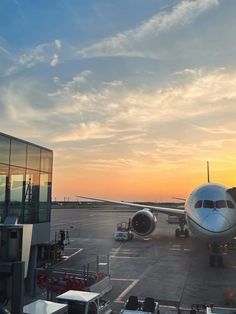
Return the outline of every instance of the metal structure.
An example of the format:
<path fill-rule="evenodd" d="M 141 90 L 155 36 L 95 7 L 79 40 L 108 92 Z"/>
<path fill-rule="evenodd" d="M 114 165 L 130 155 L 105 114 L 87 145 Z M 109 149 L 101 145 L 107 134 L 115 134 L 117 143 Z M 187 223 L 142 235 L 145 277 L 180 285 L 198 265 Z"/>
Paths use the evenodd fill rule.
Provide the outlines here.
<path fill-rule="evenodd" d="M 0 303 L 5 305 L 8 302 L 12 314 L 18 314 L 22 313 L 23 294 L 25 289 L 24 282 L 26 283 L 26 291 L 33 292 L 35 270 L 37 266 L 38 252 L 38 246 L 43 243 L 49 242 L 50 238 L 51 195 L 52 175 L 52 163 L 53 155 L 52 151 L 46 148 L 5 134 L 0 132 L 0 240 Z"/>
<path fill-rule="evenodd" d="M 132 240 L 133 238 L 133 234 L 131 226 L 131 222 L 130 219 L 128 223 L 124 222 L 118 223 L 117 225 L 117 229 L 114 233 L 114 239 L 117 241 L 125 241 Z"/>

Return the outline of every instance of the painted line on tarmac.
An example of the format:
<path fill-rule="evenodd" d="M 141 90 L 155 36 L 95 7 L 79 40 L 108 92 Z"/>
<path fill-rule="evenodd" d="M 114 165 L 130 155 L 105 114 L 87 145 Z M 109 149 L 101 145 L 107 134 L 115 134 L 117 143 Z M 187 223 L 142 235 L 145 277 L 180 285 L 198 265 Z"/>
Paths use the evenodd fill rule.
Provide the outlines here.
<path fill-rule="evenodd" d="M 69 259 L 77 254 L 83 250 L 83 248 L 81 248 L 74 253 L 67 258 Z"/>
<path fill-rule="evenodd" d="M 140 280 L 144 278 L 149 271 L 154 267 L 153 265 L 149 265 L 146 269 L 141 275 L 140 277 L 139 275 L 139 279 L 134 279 L 132 283 L 116 298 L 114 302 L 117 303 L 123 303 L 122 298 L 127 295 L 130 291 Z"/>
<path fill-rule="evenodd" d="M 121 249 L 122 248 L 122 244 L 120 244 L 118 248 L 112 248 L 112 251 L 114 255 L 113 256 L 117 255 Z"/>
<path fill-rule="evenodd" d="M 135 280 L 133 280 L 133 282 L 120 294 L 114 302 L 117 303 L 123 303 L 122 299 L 127 295 L 130 291 L 139 281 L 139 279 Z"/>
<path fill-rule="evenodd" d="M 57 266 L 64 263 L 65 262 L 69 260 L 69 259 L 77 254 L 83 250 L 83 248 L 80 249 L 76 251 L 76 252 L 69 256 L 64 255 L 63 258 L 63 260 L 58 263 L 57 262 Z"/>

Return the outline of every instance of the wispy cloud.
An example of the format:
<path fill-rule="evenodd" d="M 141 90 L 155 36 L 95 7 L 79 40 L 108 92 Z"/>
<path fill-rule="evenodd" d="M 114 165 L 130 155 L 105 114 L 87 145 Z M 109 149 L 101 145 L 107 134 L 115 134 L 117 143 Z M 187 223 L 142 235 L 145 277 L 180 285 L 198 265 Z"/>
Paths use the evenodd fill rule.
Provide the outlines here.
<path fill-rule="evenodd" d="M 59 62 L 59 57 L 56 53 L 55 55 L 54 53 L 53 58 L 50 63 L 51 66 L 56 66 Z"/>
<path fill-rule="evenodd" d="M 115 153 L 118 160 L 122 157 L 128 160 L 137 159 L 139 163 L 150 165 L 162 159 L 169 160 L 170 163 L 186 160 L 186 156 L 197 159 L 210 155 L 220 149 L 222 152 L 230 147 L 236 132 L 234 117 L 236 113 L 235 103 L 236 99 L 236 72 L 223 69 L 210 72 L 192 69 L 192 80 L 181 80 L 178 86 L 176 81 L 165 88 L 158 87 L 150 89 L 130 89 L 123 82 L 114 81 L 102 83 L 99 89 L 92 89 L 81 91 L 80 86 L 94 75 L 91 71 L 83 71 L 74 76 L 70 81 L 62 84 L 57 77 L 56 82 L 57 91 L 48 95 L 37 83 L 30 81 L 25 82 L 21 80 L 0 89 L 5 110 L 2 126 L 4 127 L 4 120 L 25 132 L 24 138 L 29 138 L 33 135 L 45 139 L 49 145 L 63 146 L 70 147 L 73 141 L 73 146 L 86 147 L 86 152 L 94 149 L 94 159 L 97 154 L 112 159 Z M 30 126 L 32 134 L 26 133 Z M 206 138 L 202 132 L 209 134 Z M 227 126 L 222 122 L 227 120 Z M 40 107 L 45 103 L 45 108 Z M 187 70 L 186 75 L 190 75 Z M 46 128 L 42 127 L 45 123 Z"/>
<path fill-rule="evenodd" d="M 211 134 L 232 135 L 236 134 L 236 129 L 234 129 L 234 130 L 223 127 L 216 127 L 214 128 L 210 127 L 206 127 L 196 126 L 196 129 L 203 131 L 203 132 Z"/>
<path fill-rule="evenodd" d="M 58 50 L 60 50 L 61 46 L 60 40 L 56 40 L 52 43 L 41 44 L 30 50 L 26 52 L 19 57 L 19 65 L 25 66 L 28 68 L 30 68 L 34 66 L 39 63 L 51 63 L 55 56 L 56 55 L 58 60 L 58 55 L 53 53 L 53 51 Z"/>
<path fill-rule="evenodd" d="M 236 113 L 236 108 L 234 104 L 236 100 L 235 86 L 236 82 L 236 72 L 223 69 L 210 72 L 192 68 L 192 80 L 181 80 L 180 86 L 175 82 L 164 88 L 157 87 L 151 90 L 139 89 L 129 89 L 122 83 L 103 84 L 99 90 L 84 92 L 75 89 L 73 85 L 74 79 L 61 87 L 60 95 L 51 96 L 58 103 L 63 100 L 57 108 L 57 118 L 64 127 L 54 131 L 55 135 L 50 137 L 52 142 L 63 145 L 72 142 L 76 145 L 86 145 L 86 152 L 94 148 L 94 155 L 107 155 L 111 158 L 108 152 L 111 148 L 118 158 L 135 159 L 139 164 L 152 165 L 162 159 L 176 164 L 187 160 L 185 158 L 203 159 L 215 154 L 220 149 L 223 153 L 223 147 L 229 148 L 236 132 L 233 117 Z M 202 132 L 212 134 L 212 138 L 202 136 Z M 227 127 L 221 124 L 227 119 Z M 190 71 L 185 71 L 187 77 Z M 141 151 L 146 155 L 137 153 Z M 99 142 L 102 146 L 96 146 Z"/>
<path fill-rule="evenodd" d="M 82 58 L 113 56 L 126 56 L 141 57 L 158 58 L 158 45 L 155 45 L 155 41 L 160 34 L 166 32 L 174 27 L 181 27 L 192 22 L 195 19 L 202 13 L 219 4 L 219 0 L 209 0 L 187 1 L 185 0 L 178 4 L 170 11 L 163 12 L 153 16 L 148 20 L 143 22 L 142 24 L 135 28 L 121 33 L 119 33 L 112 37 L 108 37 L 100 41 L 78 51 L 78 56 Z M 145 44 L 148 40 L 149 45 Z"/>
<path fill-rule="evenodd" d="M 62 135 L 56 136 L 52 138 L 52 141 L 55 142 L 74 141 L 81 140 L 87 140 L 102 139 L 109 138 L 113 136 L 114 130 L 111 129 L 103 126 L 97 122 L 91 122 L 89 123 L 81 123 L 79 127 L 78 127 L 74 130 L 69 132 Z"/>
<path fill-rule="evenodd" d="M 55 40 L 54 42 L 50 43 L 45 43 L 38 45 L 35 47 L 31 49 L 29 49 L 23 52 L 19 57 L 14 59 L 12 65 L 7 69 L 5 73 L 7 76 L 16 73 L 21 69 L 25 68 L 29 69 L 41 63 L 45 63 L 51 65 L 49 66 L 54 66 L 58 64 L 59 62 L 59 57 L 58 53 L 60 50 L 62 46 L 62 44 L 60 40 Z"/>
<path fill-rule="evenodd" d="M 10 57 L 11 56 L 10 52 L 6 49 L 4 47 L 0 46 L 0 52 L 1 52 Z"/>

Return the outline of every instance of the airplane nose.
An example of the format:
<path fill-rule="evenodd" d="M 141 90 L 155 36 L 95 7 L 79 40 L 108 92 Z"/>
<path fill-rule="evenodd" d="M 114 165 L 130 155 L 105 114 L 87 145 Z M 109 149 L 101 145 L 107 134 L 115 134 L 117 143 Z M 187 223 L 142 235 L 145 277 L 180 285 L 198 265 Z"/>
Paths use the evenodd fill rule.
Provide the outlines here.
<path fill-rule="evenodd" d="M 230 226 L 229 221 L 221 214 L 217 212 L 214 212 L 205 217 L 205 218 L 202 223 L 202 227 L 210 231 L 215 232 L 221 232 L 227 230 Z"/>

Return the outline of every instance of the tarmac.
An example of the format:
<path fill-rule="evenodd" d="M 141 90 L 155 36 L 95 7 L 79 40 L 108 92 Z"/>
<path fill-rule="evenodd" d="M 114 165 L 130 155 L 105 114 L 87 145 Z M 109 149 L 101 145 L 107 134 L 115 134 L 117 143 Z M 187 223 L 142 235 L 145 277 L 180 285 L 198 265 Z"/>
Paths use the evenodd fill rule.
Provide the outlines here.
<path fill-rule="evenodd" d="M 99 271 L 109 272 L 112 285 L 111 291 L 106 294 L 105 298 L 111 300 L 113 313 L 119 313 L 125 302 L 130 295 L 135 295 L 140 298 L 151 297 L 159 301 L 161 308 L 161 313 L 177 312 L 176 308 L 190 309 L 193 304 L 212 304 L 216 306 L 235 305 L 236 285 L 236 249 L 224 254 L 224 268 L 210 268 L 209 263 L 209 252 L 206 244 L 194 237 L 191 233 L 188 239 L 183 238 L 175 239 L 175 233 L 176 225 L 168 224 L 166 215 L 159 214 L 156 230 L 149 236 L 144 238 L 134 235 L 133 241 L 121 242 L 115 241 L 113 235 L 118 222 L 128 222 L 129 217 L 133 216 L 133 211 L 123 210 L 111 205 L 106 207 L 76 208 L 62 208 L 52 209 L 51 230 L 51 239 L 54 239 L 55 233 L 62 229 L 69 230 L 70 244 L 66 246 L 64 251 L 65 259 L 58 267 L 70 269 L 81 269 L 86 266 L 91 270 L 96 268 L 97 255 L 99 258 Z M 233 293 L 230 300 L 225 297 L 229 291 Z"/>

